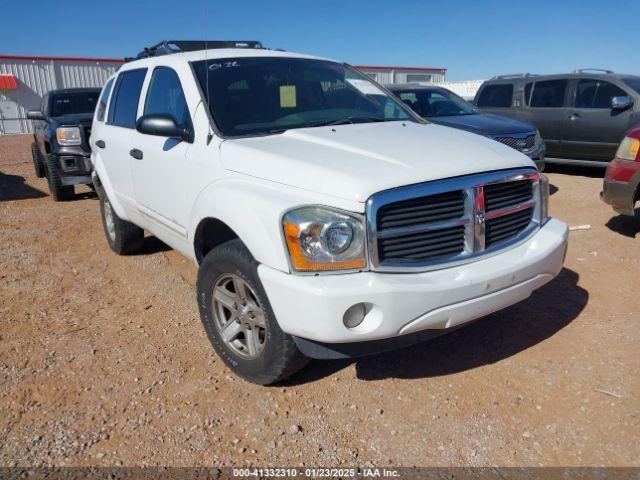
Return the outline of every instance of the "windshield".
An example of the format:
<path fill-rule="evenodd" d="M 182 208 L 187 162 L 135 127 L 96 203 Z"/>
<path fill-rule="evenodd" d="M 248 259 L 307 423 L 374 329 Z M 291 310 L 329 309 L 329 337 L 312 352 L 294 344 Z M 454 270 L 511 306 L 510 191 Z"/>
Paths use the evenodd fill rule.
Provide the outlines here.
<path fill-rule="evenodd" d="M 228 136 L 279 133 L 289 129 L 339 124 L 404 120 L 417 121 L 404 107 L 356 70 L 338 63 L 322 60 L 274 57 L 251 57 L 208 60 L 208 70 L 204 60 L 192 64 L 203 92 L 208 92 L 210 109 L 213 119 L 223 135 Z"/>
<path fill-rule="evenodd" d="M 53 95 L 51 102 L 51 116 L 55 117 L 73 114 L 90 113 L 94 112 L 99 94 L 99 90 L 94 92 L 84 92 L 62 93 Z"/>
<path fill-rule="evenodd" d="M 637 92 L 640 93 L 640 77 L 636 78 L 633 77 L 629 78 L 625 78 L 623 81 L 633 89 Z"/>
<path fill-rule="evenodd" d="M 443 89 L 416 88 L 415 90 L 402 89 L 394 92 L 404 103 L 421 116 L 426 117 L 454 116 L 475 114 L 479 112 L 473 105 L 453 93 Z"/>

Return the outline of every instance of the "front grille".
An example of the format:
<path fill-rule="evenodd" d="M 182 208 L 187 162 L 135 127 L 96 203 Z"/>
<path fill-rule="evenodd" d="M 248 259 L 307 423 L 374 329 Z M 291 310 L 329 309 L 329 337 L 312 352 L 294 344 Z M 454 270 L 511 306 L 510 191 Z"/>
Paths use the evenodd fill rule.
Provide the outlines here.
<path fill-rule="evenodd" d="M 530 224 L 533 212 L 533 207 L 503 216 L 490 219 L 486 221 L 485 245 L 487 248 L 499 243 L 510 239 L 521 233 Z"/>
<path fill-rule="evenodd" d="M 464 226 L 453 227 L 406 235 L 393 238 L 383 238 L 378 242 L 379 252 L 379 258 L 383 261 L 391 261 L 401 263 L 407 263 L 424 262 L 457 255 L 464 250 Z"/>
<path fill-rule="evenodd" d="M 367 205 L 369 256 L 373 270 L 391 271 L 420 268 L 427 269 L 432 266 L 461 261 L 481 255 L 486 249 L 493 249 L 534 230 L 530 228 L 536 221 L 536 195 L 538 191 L 539 174 L 527 169 L 510 170 L 426 183 L 378 193 L 370 198 Z"/>
<path fill-rule="evenodd" d="M 453 191 L 394 203 L 382 206 L 378 211 L 377 226 L 378 230 L 419 225 L 448 220 L 461 217 L 464 213 L 464 200 L 462 191 Z"/>
<path fill-rule="evenodd" d="M 510 147 L 520 151 L 524 151 L 529 150 L 534 147 L 535 143 L 535 134 L 531 134 L 523 137 L 521 136 L 494 136 L 493 139 Z"/>
<path fill-rule="evenodd" d="M 518 205 L 531 199 L 532 193 L 532 182 L 529 180 L 516 181 L 486 185 L 484 189 L 485 211 L 489 212 Z"/>

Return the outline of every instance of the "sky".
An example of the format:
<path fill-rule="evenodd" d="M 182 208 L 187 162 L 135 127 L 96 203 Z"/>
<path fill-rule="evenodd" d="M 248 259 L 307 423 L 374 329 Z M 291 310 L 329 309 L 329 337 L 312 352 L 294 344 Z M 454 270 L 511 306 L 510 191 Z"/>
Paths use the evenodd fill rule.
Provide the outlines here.
<path fill-rule="evenodd" d="M 446 67 L 448 80 L 484 79 L 497 74 L 522 72 L 539 73 L 559 73 L 587 67 L 605 68 L 620 72 L 640 74 L 640 0 L 619 0 L 491 1 L 315 0 L 262 0 L 156 0 L 152 2 L 138 0 L 78 1 L 21 0 L 4 2 L 0 14 L 3 19 L 0 54 L 121 58 L 135 55 L 143 48 L 164 39 L 261 40 L 265 46 L 333 58 L 355 65 L 382 65 Z"/>

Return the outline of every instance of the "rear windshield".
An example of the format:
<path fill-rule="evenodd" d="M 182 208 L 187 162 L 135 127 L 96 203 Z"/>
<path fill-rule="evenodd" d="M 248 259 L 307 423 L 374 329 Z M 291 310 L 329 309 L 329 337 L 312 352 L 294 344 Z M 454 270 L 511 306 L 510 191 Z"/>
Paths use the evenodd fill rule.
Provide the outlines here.
<path fill-rule="evenodd" d="M 282 133 L 289 129 L 313 127 L 344 123 L 361 123 L 403 120 L 418 121 L 407 108 L 377 86 L 363 74 L 350 67 L 334 62 L 313 59 L 270 57 L 245 57 L 193 62 L 193 66 L 199 83 L 209 101 L 209 107 L 213 118 L 221 133 L 227 136 L 238 136 Z"/>
<path fill-rule="evenodd" d="M 99 94 L 99 90 L 94 92 L 77 92 L 53 94 L 51 101 L 51 116 L 55 117 L 73 114 L 90 113 L 94 112 L 97 102 Z"/>
<path fill-rule="evenodd" d="M 624 82 L 637 92 L 640 93 L 640 78 L 636 78 L 632 77 L 631 78 L 627 78 L 623 79 Z"/>

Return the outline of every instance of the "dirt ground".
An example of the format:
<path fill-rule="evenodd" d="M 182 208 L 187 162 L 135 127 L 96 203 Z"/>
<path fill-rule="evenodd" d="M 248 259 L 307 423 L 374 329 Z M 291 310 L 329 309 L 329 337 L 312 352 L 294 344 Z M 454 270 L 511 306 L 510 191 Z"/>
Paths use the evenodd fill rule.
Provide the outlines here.
<path fill-rule="evenodd" d="M 549 174 L 552 184 L 551 213 L 571 225 L 591 224 L 589 229 L 571 232 L 566 267 L 558 278 L 523 302 L 428 343 L 387 354 L 354 361 L 313 362 L 283 386 L 259 387 L 237 379 L 216 357 L 201 326 L 195 299 L 195 267 L 153 237 L 146 239 L 143 253 L 122 258 L 109 251 L 101 226 L 97 199 L 83 186 L 73 202 L 53 203 L 44 180 L 34 177 L 27 136 L 0 137 L 0 466 L 162 465 L 167 466 L 450 466 L 455 465 L 544 466 L 640 466 L 640 283 L 640 228 L 631 220 L 617 215 L 599 200 L 602 170 L 553 169 Z"/>

